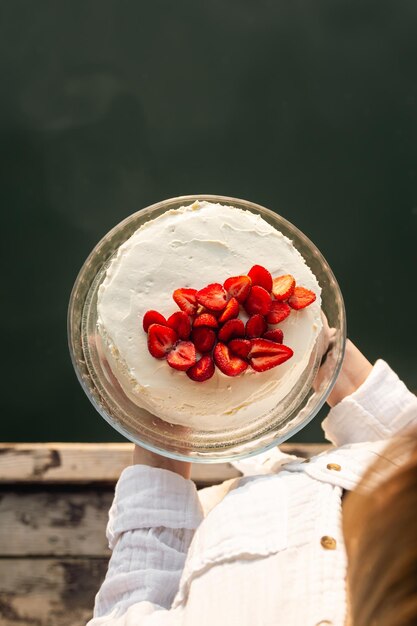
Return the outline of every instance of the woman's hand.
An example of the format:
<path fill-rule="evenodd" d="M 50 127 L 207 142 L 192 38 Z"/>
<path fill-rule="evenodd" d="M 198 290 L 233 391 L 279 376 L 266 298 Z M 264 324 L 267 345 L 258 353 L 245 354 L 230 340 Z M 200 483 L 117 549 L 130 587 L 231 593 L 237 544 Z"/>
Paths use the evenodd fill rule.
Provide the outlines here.
<path fill-rule="evenodd" d="M 334 386 L 330 394 L 327 399 L 327 403 L 332 407 L 359 388 L 363 384 L 370 373 L 373 366 L 351 341 L 347 338 L 344 358 L 341 370 Z"/>
<path fill-rule="evenodd" d="M 342 399 L 356 391 L 363 384 L 371 371 L 373 366 L 348 338 L 346 342 L 344 358 L 340 372 L 333 388 L 327 399 L 327 403 L 332 407 L 339 403 Z M 326 317 L 322 312 L 323 334 L 323 357 L 322 364 L 313 383 L 314 390 L 318 390 L 323 382 L 331 376 L 334 366 L 333 344 L 335 339 L 336 329 L 330 327 Z"/>
<path fill-rule="evenodd" d="M 191 462 L 185 462 L 172 459 L 162 456 L 135 445 L 133 456 L 133 464 L 139 464 L 157 468 L 164 469 L 174 472 L 182 476 L 186 479 L 189 479 L 191 474 Z"/>

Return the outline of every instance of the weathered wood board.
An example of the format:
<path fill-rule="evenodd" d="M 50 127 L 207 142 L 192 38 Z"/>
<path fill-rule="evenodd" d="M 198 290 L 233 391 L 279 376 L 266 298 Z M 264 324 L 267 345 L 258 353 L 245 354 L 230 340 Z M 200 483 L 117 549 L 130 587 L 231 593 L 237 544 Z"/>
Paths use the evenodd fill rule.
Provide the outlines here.
<path fill-rule="evenodd" d="M 133 445 L 128 443 L 114 444 L 88 444 L 66 443 L 26 444 L 0 443 L 0 483 L 66 483 L 79 484 L 95 482 L 115 483 L 124 468 L 131 464 Z M 194 463 L 192 469 L 192 477 L 198 484 L 209 485 L 239 476 L 239 472 L 229 463 L 209 464 Z M 282 444 L 281 449 L 285 452 L 304 457 L 319 453 L 330 446 L 324 444 Z"/>
<path fill-rule="evenodd" d="M 95 595 L 103 580 L 107 569 L 107 559 L 13 559 L 1 558 L 0 563 L 0 626 L 84 626 L 91 617 Z"/>
<path fill-rule="evenodd" d="M 105 535 L 108 513 L 113 497 L 113 488 L 96 489 L 77 487 L 40 489 L 36 487 L 17 491 L 6 489 L 0 489 L 0 556 L 71 556 L 108 557 L 110 553 Z"/>

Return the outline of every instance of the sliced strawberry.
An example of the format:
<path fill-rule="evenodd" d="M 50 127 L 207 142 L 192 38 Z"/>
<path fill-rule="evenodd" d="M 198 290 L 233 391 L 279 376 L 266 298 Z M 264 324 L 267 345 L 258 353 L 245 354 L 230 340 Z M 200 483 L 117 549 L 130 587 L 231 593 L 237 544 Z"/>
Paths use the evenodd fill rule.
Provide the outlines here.
<path fill-rule="evenodd" d="M 148 330 L 148 347 L 150 354 L 156 358 L 164 358 L 172 349 L 178 339 L 177 333 L 172 328 L 158 324 L 152 324 Z"/>
<path fill-rule="evenodd" d="M 249 358 L 260 356 L 270 356 L 276 354 L 282 354 L 283 350 L 283 345 L 265 338 L 257 338 L 251 340 L 251 346 L 249 354 Z M 284 352 L 289 349 L 284 345 Z"/>
<path fill-rule="evenodd" d="M 255 357 L 250 360 L 250 364 L 253 369 L 257 372 L 263 372 L 267 370 L 271 369 L 283 363 L 293 356 L 293 351 L 288 347 L 289 352 L 284 353 L 280 355 L 265 356 Z"/>
<path fill-rule="evenodd" d="M 221 284 L 217 283 L 212 283 L 197 292 L 196 296 L 198 303 L 210 310 L 215 311 L 222 311 L 226 307 L 227 303 L 227 294 L 225 290 Z"/>
<path fill-rule="evenodd" d="M 170 366 L 175 369 L 182 371 L 186 371 L 196 363 L 196 352 L 194 344 L 190 341 L 179 341 L 169 353 L 167 357 L 167 361 Z"/>
<path fill-rule="evenodd" d="M 303 287 L 295 287 L 293 294 L 289 299 L 288 303 L 292 309 L 298 310 L 302 309 L 308 306 L 316 300 L 316 296 L 315 293 Z"/>
<path fill-rule="evenodd" d="M 260 372 L 266 371 L 283 363 L 293 356 L 293 350 L 287 346 L 264 339 L 253 339 L 251 342 L 251 348 L 249 354 L 250 364 L 255 371 Z"/>
<path fill-rule="evenodd" d="M 204 327 L 217 328 L 218 326 L 218 322 L 216 318 L 213 314 L 209 313 L 201 313 L 201 314 L 197 316 L 194 320 L 193 325 L 194 328 L 199 327 Z"/>
<path fill-rule="evenodd" d="M 217 320 L 221 323 L 223 323 L 230 319 L 237 317 L 239 313 L 239 304 L 238 300 L 233 296 L 228 302 L 225 308 Z"/>
<path fill-rule="evenodd" d="M 155 324 L 166 325 L 167 321 L 163 315 L 158 312 L 154 310 L 150 310 L 145 313 L 143 320 L 143 328 L 145 332 L 147 332 L 151 324 Z"/>
<path fill-rule="evenodd" d="M 194 315 L 197 311 L 198 305 L 196 297 L 197 290 L 193 289 L 180 288 L 173 292 L 173 298 L 176 303 L 180 309 L 189 315 Z"/>
<path fill-rule="evenodd" d="M 211 378 L 215 371 L 215 366 L 212 357 L 209 355 L 203 355 L 191 368 L 187 370 L 187 376 L 192 380 L 198 382 L 203 382 Z"/>
<path fill-rule="evenodd" d="M 282 301 L 286 300 L 293 294 L 295 286 L 295 280 L 292 275 L 288 274 L 289 275 L 283 275 L 273 279 L 272 293 L 277 300 Z"/>
<path fill-rule="evenodd" d="M 248 355 L 251 348 L 251 341 L 247 339 L 236 338 L 229 341 L 228 346 L 231 351 L 234 355 L 238 356 L 243 359 L 246 359 Z"/>
<path fill-rule="evenodd" d="M 191 323 L 190 318 L 185 312 L 181 311 L 177 311 L 170 316 L 167 321 L 167 325 L 175 330 L 180 340 L 187 340 L 191 333 Z"/>
<path fill-rule="evenodd" d="M 245 330 L 247 338 L 261 337 L 267 329 L 267 324 L 264 316 L 258 313 L 259 314 L 252 315 L 247 321 Z"/>
<path fill-rule="evenodd" d="M 244 304 L 244 306 L 249 315 L 259 314 L 263 315 L 267 315 L 271 309 L 272 301 L 270 294 L 262 286 L 257 285 L 253 286 L 249 295 Z"/>
<path fill-rule="evenodd" d="M 278 324 L 289 316 L 291 312 L 290 306 L 286 303 L 277 301 L 272 301 L 271 309 L 266 319 L 269 324 Z"/>
<path fill-rule="evenodd" d="M 263 338 L 272 341 L 282 344 L 283 340 L 283 332 L 282 330 L 277 328 L 278 329 L 269 330 L 262 335 Z"/>
<path fill-rule="evenodd" d="M 252 285 L 257 285 L 263 287 L 266 291 L 271 292 L 273 283 L 271 274 L 267 269 L 262 266 L 258 265 L 254 265 L 248 273 L 248 275 L 252 281 Z"/>
<path fill-rule="evenodd" d="M 247 276 L 242 275 L 242 276 L 231 277 L 227 279 L 224 283 L 224 287 L 230 296 L 234 297 L 240 303 L 244 302 L 248 296 L 252 285 L 252 280 Z"/>
<path fill-rule="evenodd" d="M 214 352 L 214 361 L 218 368 L 225 374 L 229 376 L 237 376 L 247 369 L 248 363 L 242 359 L 232 354 L 227 345 L 221 342 L 218 342 L 215 347 Z"/>
<path fill-rule="evenodd" d="M 238 318 L 234 318 L 226 322 L 218 332 L 218 337 L 219 341 L 227 343 L 230 339 L 238 337 L 244 337 L 245 333 L 245 328 L 244 324 L 242 320 Z"/>
<path fill-rule="evenodd" d="M 210 328 L 206 327 L 198 327 L 193 329 L 191 337 L 197 351 L 203 353 L 211 351 L 214 345 L 216 339 L 216 335 L 215 331 Z"/>

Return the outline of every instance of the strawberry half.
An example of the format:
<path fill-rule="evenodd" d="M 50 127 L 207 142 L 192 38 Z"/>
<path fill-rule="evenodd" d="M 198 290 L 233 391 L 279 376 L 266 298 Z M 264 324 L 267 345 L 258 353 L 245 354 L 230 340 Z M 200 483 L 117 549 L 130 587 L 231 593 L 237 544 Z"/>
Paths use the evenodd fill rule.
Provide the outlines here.
<path fill-rule="evenodd" d="M 197 351 L 203 353 L 211 351 L 214 345 L 216 338 L 216 333 L 211 328 L 205 327 L 196 327 L 198 328 L 193 328 L 191 338 L 194 344 Z"/>
<path fill-rule="evenodd" d="M 287 346 L 264 339 L 253 339 L 251 342 L 251 348 L 249 354 L 250 364 L 253 369 L 258 372 L 262 372 L 273 368 L 283 363 L 293 356 L 293 350 Z"/>
<path fill-rule="evenodd" d="M 269 330 L 262 335 L 263 338 L 272 341 L 282 344 L 283 340 L 283 332 L 282 330 L 277 328 L 278 329 Z"/>
<path fill-rule="evenodd" d="M 215 366 L 212 357 L 209 355 L 203 355 L 191 368 L 187 370 L 187 376 L 192 380 L 198 382 L 203 382 L 211 378 L 215 371 Z"/>
<path fill-rule="evenodd" d="M 226 321 L 237 317 L 239 313 L 239 302 L 235 297 L 231 297 L 222 313 L 217 320 L 221 323 L 227 322 Z"/>
<path fill-rule="evenodd" d="M 273 279 L 272 292 L 275 298 L 280 301 L 285 301 L 293 294 L 296 282 L 292 275 L 288 274 L 289 275 L 283 275 Z"/>
<path fill-rule="evenodd" d="M 296 310 L 302 309 L 308 306 L 316 300 L 316 296 L 315 293 L 303 287 L 296 287 L 291 297 L 289 298 L 288 303 L 290 307 Z"/>
<path fill-rule="evenodd" d="M 248 356 L 251 358 L 259 356 L 269 356 L 282 353 L 282 344 L 263 338 L 257 338 L 251 340 L 251 348 Z M 286 348 L 286 346 L 283 347 Z"/>
<path fill-rule="evenodd" d="M 197 311 L 198 305 L 196 297 L 197 290 L 193 289 L 180 288 L 173 292 L 173 298 L 176 303 L 180 309 L 189 315 L 194 315 Z"/>
<path fill-rule="evenodd" d="M 219 341 L 226 343 L 232 338 L 241 337 L 243 338 L 245 334 L 245 328 L 244 324 L 242 320 L 238 318 L 233 318 L 235 319 L 228 320 L 218 332 L 218 337 Z"/>
<path fill-rule="evenodd" d="M 199 315 L 194 319 L 193 326 L 194 328 L 199 327 L 204 327 L 217 328 L 218 326 L 218 322 L 216 318 L 213 314 L 207 313 L 203 313 Z"/>
<path fill-rule="evenodd" d="M 250 338 L 261 337 L 267 329 L 267 324 L 265 320 L 264 316 L 258 313 L 259 314 L 252 315 L 248 320 L 246 324 L 245 331 L 247 337 Z"/>
<path fill-rule="evenodd" d="M 238 356 L 243 359 L 247 359 L 251 346 L 251 340 L 247 339 L 236 338 L 229 341 L 228 346 L 231 351 L 234 355 Z"/>
<path fill-rule="evenodd" d="M 224 283 L 224 287 L 230 296 L 234 297 L 240 303 L 244 302 L 248 296 L 252 285 L 252 281 L 249 276 L 241 276 L 231 277 L 227 279 Z"/>
<path fill-rule="evenodd" d="M 191 324 L 189 316 L 185 312 L 181 311 L 177 311 L 170 316 L 167 321 L 167 325 L 175 330 L 178 336 L 182 340 L 188 339 L 191 333 Z"/>
<path fill-rule="evenodd" d="M 152 324 L 148 330 L 148 347 L 150 354 L 156 358 L 164 358 L 171 351 L 178 339 L 177 333 L 172 328 L 158 324 Z"/>
<path fill-rule="evenodd" d="M 167 361 L 170 366 L 171 367 L 177 370 L 186 371 L 196 363 L 196 352 L 194 344 L 190 341 L 179 341 L 169 353 L 167 357 Z"/>
<path fill-rule="evenodd" d="M 254 265 L 248 273 L 253 285 L 257 285 L 263 287 L 266 291 L 271 292 L 273 283 L 272 277 L 270 273 L 267 269 L 262 266 L 258 265 Z"/>
<path fill-rule="evenodd" d="M 242 359 L 232 354 L 227 345 L 221 342 L 218 342 L 215 347 L 214 352 L 214 361 L 218 368 L 227 376 L 237 376 L 247 369 L 248 363 Z"/>
<path fill-rule="evenodd" d="M 249 295 L 245 302 L 244 306 L 249 315 L 259 314 L 263 315 L 267 315 L 271 309 L 272 301 L 271 297 L 268 291 L 260 285 L 253 286 Z"/>
<path fill-rule="evenodd" d="M 145 332 L 148 332 L 149 327 L 153 324 L 167 325 L 167 321 L 163 315 L 158 312 L 154 310 L 150 310 L 145 313 L 143 320 L 143 328 Z"/>
<path fill-rule="evenodd" d="M 217 283 L 212 283 L 197 292 L 196 296 L 197 302 L 208 309 L 215 311 L 222 311 L 226 307 L 227 303 L 227 294 L 225 290 L 221 284 Z"/>
<path fill-rule="evenodd" d="M 289 347 L 284 346 L 289 352 L 284 352 L 280 355 L 265 356 L 255 357 L 250 360 L 250 364 L 253 369 L 257 372 L 263 372 L 273 368 L 283 363 L 293 356 L 293 352 Z"/>
<path fill-rule="evenodd" d="M 278 324 L 289 316 L 291 312 L 290 306 L 286 302 L 272 301 L 271 309 L 267 316 L 267 322 L 270 324 Z"/>

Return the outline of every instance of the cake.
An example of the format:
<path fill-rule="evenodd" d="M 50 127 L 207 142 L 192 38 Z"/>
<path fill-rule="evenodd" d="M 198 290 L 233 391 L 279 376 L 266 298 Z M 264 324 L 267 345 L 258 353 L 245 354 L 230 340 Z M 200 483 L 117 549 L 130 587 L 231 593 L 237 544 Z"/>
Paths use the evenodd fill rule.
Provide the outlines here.
<path fill-rule="evenodd" d="M 97 305 L 98 331 L 104 352 L 114 375 L 130 400 L 165 421 L 202 431 L 233 428 L 270 413 L 289 394 L 309 366 L 310 357 L 321 329 L 321 290 L 316 278 L 290 240 L 263 219 L 260 215 L 233 207 L 205 202 L 195 202 L 190 205 L 168 211 L 143 225 L 121 245 L 108 267 L 103 281 L 99 288 Z M 200 383 L 165 358 L 155 358 L 149 345 L 150 328 L 145 333 L 147 311 L 156 311 L 166 320 L 176 311 L 180 311 L 178 298 L 173 299 L 173 293 L 179 290 L 201 291 L 209 286 L 226 284 L 226 280 L 246 275 L 253 266 L 267 269 L 273 277 L 293 276 L 297 285 L 314 294 L 313 301 L 299 310 L 295 307 L 282 323 L 268 325 L 269 331 L 279 328 L 290 351 L 282 364 L 259 371 L 248 365 L 236 373 L 223 370 L 221 360 L 217 361 L 209 378 Z M 211 314 L 218 319 L 222 311 L 211 311 L 200 305 L 196 314 Z M 239 307 L 239 316 L 245 324 L 250 316 L 242 303 Z M 154 331 L 159 327 L 155 318 Z"/>

